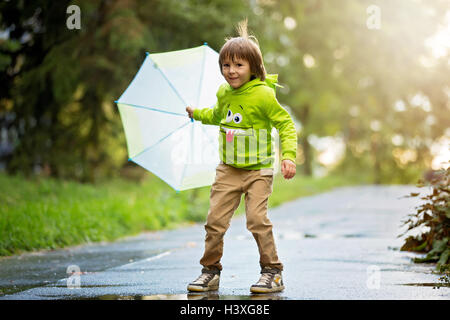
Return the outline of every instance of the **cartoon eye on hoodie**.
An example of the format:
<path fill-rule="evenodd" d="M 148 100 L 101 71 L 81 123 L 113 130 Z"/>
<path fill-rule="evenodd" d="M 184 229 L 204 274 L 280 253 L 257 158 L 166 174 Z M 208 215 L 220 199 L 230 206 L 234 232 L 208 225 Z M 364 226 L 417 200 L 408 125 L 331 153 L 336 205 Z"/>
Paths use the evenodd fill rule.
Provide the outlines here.
<path fill-rule="evenodd" d="M 244 108 L 240 105 L 236 106 L 232 106 L 228 105 L 227 108 L 228 108 L 227 113 L 225 119 L 221 121 L 221 130 L 226 133 L 226 141 L 232 143 L 234 136 L 245 136 L 252 135 L 252 131 L 250 134 L 247 129 L 253 129 L 249 119 L 245 113 Z"/>

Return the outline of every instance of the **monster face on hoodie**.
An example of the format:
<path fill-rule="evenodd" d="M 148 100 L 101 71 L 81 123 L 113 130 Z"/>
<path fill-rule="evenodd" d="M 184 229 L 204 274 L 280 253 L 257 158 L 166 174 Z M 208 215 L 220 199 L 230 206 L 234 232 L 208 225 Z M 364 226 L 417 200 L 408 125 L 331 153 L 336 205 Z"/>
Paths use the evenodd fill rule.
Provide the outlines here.
<path fill-rule="evenodd" d="M 225 119 L 221 120 L 220 125 L 220 130 L 226 134 L 226 143 L 232 143 L 235 136 L 252 136 L 253 134 L 252 125 L 250 119 L 247 115 L 244 109 L 241 105 L 236 106 L 232 106 L 228 103 L 227 110 L 228 108 L 227 114 Z"/>

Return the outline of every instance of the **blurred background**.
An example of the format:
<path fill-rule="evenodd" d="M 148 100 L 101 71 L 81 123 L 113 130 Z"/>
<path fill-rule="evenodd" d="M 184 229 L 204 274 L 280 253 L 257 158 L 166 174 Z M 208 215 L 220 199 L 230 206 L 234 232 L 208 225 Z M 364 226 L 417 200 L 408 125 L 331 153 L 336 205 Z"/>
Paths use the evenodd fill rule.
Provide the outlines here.
<path fill-rule="evenodd" d="M 41 1 L 2 1 L 0 21 L 0 169 L 8 173 L 36 174 L 88 182 L 118 174 L 128 165 L 123 129 L 115 101 L 128 85 L 145 57 L 145 51 L 158 52 L 182 49 L 201 45 L 206 42 L 218 52 L 228 35 L 235 36 L 234 26 L 247 16 L 250 30 L 259 40 L 268 73 L 277 73 L 284 88 L 278 92 L 278 98 L 296 120 L 299 137 L 298 163 L 300 172 L 306 175 L 324 175 L 331 170 L 348 171 L 369 174 L 372 183 L 413 183 L 425 170 L 441 168 L 450 158 L 450 79 L 449 75 L 450 9 L 448 1 L 395 0 L 391 1 L 340 0 L 336 1 L 319 0 L 289 1 L 261 0 L 236 1 L 163 0 Z M 66 23 L 70 15 L 66 10 L 72 3 L 80 7 L 81 29 L 68 29 Z"/>
<path fill-rule="evenodd" d="M 31 1 L 0 1 L 0 181 L 4 213 L 18 207 L 19 199 L 42 200 L 46 193 L 57 194 L 60 180 L 91 185 L 119 179 L 146 181 L 148 193 L 161 183 L 150 173 L 128 161 L 124 132 L 115 101 L 127 87 L 144 59 L 146 50 L 152 53 L 200 46 L 205 42 L 218 52 L 227 36 L 236 36 L 235 25 L 247 17 L 250 31 L 258 38 L 268 73 L 277 73 L 282 87 L 276 95 L 295 120 L 299 138 L 297 179 L 309 180 L 338 174 L 349 182 L 357 180 L 373 184 L 413 184 L 420 178 L 448 165 L 450 158 L 450 56 L 450 8 L 448 0 L 214 0 L 127 0 Z M 70 4 L 80 7 L 80 29 L 69 29 L 67 24 L 74 12 L 66 13 Z M 203 199 L 207 210 L 208 190 L 187 192 L 188 199 Z M 24 197 L 24 182 L 39 180 Z M 132 205 L 139 196 L 128 194 L 124 201 Z M 153 193 L 160 204 L 166 195 Z M 291 184 L 289 189 L 293 197 L 298 195 Z M 4 230 L 12 230 L 12 219 L 9 225 L 3 225 Z M 193 220 L 201 220 L 207 212 L 203 212 Z M 142 224 L 142 229 L 160 227 Z M 90 198 L 84 194 L 73 201 Z M 89 195 L 100 191 L 88 189 Z M 93 234 L 87 239 L 97 239 Z"/>

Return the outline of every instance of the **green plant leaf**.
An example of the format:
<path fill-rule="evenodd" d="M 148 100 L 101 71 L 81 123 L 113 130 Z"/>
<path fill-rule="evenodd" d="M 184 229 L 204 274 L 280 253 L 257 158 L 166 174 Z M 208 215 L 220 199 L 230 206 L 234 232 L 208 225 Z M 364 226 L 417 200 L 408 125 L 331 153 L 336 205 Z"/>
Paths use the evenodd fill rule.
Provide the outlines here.
<path fill-rule="evenodd" d="M 450 254 L 450 247 L 447 247 L 447 248 L 441 255 L 437 264 L 437 267 L 440 268 L 440 266 L 445 265 L 447 262 L 449 258 Z"/>
<path fill-rule="evenodd" d="M 447 238 L 445 238 L 441 240 L 435 240 L 433 243 L 433 247 L 431 251 L 429 253 L 430 255 L 434 254 L 438 254 L 443 252 L 447 247 L 447 245 L 449 238 L 445 237 Z"/>
<path fill-rule="evenodd" d="M 415 247 L 410 250 L 414 251 L 421 251 L 426 247 L 427 243 L 427 241 L 424 241 L 423 243 L 418 246 Z"/>
<path fill-rule="evenodd" d="M 415 258 L 412 260 L 416 263 L 430 262 L 434 262 L 438 260 L 439 258 L 440 257 L 436 255 L 432 255 L 428 254 L 426 257 L 422 258 Z"/>

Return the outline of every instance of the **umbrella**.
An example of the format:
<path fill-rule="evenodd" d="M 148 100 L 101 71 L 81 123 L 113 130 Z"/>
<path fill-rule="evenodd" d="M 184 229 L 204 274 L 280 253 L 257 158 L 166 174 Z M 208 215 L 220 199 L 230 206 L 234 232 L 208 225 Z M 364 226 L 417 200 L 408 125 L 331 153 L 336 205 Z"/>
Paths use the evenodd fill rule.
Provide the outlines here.
<path fill-rule="evenodd" d="M 210 125 L 204 125 L 200 122 L 189 118 L 185 110 L 187 105 L 198 108 L 213 107 L 217 100 L 216 95 L 217 89 L 224 80 L 218 66 L 218 54 L 205 43 L 203 46 L 183 50 L 161 53 L 147 54 L 146 58 L 129 86 L 116 102 L 119 110 L 126 137 L 129 160 L 134 162 L 153 173 L 177 191 L 211 185 L 214 180 L 216 167 L 220 161 L 218 151 L 218 127 Z"/>

